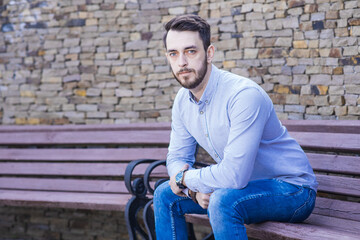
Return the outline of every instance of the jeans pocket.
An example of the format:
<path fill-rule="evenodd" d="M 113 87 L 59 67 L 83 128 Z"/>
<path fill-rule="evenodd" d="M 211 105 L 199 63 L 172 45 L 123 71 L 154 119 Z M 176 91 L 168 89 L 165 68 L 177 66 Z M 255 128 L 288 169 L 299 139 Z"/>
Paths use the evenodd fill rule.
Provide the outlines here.
<path fill-rule="evenodd" d="M 308 188 L 304 188 L 308 191 L 304 191 L 308 193 L 308 197 L 304 204 L 302 205 L 297 209 L 295 211 L 290 221 L 290 222 L 295 223 L 302 222 L 308 218 L 312 212 L 314 208 L 315 205 L 316 193 L 314 190 Z"/>

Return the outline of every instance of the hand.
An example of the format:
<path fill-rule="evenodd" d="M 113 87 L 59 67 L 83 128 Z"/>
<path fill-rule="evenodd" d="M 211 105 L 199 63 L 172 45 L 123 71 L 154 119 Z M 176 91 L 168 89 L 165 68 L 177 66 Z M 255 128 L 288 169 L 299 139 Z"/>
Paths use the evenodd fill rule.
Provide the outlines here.
<path fill-rule="evenodd" d="M 207 194 L 199 192 L 197 192 L 196 195 L 196 199 L 198 203 L 203 209 L 207 209 L 209 204 L 210 197 L 212 193 L 207 193 Z"/>
<path fill-rule="evenodd" d="M 179 196 L 186 197 L 186 194 L 183 193 L 181 189 L 177 186 L 175 179 L 176 174 L 170 177 L 170 179 L 169 184 L 173 193 Z M 187 164 L 186 163 L 180 171 L 185 170 L 189 168 L 189 165 Z M 185 178 L 185 175 L 184 176 Z"/>

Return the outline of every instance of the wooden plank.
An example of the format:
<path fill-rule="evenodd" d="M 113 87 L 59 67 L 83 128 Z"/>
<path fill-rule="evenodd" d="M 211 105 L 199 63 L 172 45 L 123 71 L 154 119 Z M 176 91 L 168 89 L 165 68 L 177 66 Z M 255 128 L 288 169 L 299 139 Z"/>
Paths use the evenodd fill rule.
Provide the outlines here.
<path fill-rule="evenodd" d="M 317 214 L 311 214 L 309 218 L 305 220 L 305 222 L 314 226 L 324 226 L 345 231 L 347 231 L 355 233 L 360 234 L 360 223 L 359 221 L 355 221 L 344 219 L 331 217 L 319 215 Z"/>
<path fill-rule="evenodd" d="M 281 120 L 282 124 L 290 131 L 299 132 L 326 132 L 339 133 L 343 133 L 360 134 L 360 121 L 356 120 Z"/>
<path fill-rule="evenodd" d="M 0 125 L 0 133 L 9 132 L 48 132 L 61 131 L 59 132 L 66 131 L 105 131 L 140 130 L 170 130 L 171 128 L 170 123 L 166 122 L 162 122 L 160 123 L 141 123 L 119 124 L 98 124 L 76 125 L 71 124 L 65 125 L 17 125 L 19 126 L 13 125 Z"/>
<path fill-rule="evenodd" d="M 360 222 L 360 203 L 355 202 L 351 202 L 325 198 L 317 197 L 316 200 L 316 204 L 313 213 L 320 215 L 321 215 L 340 218 L 352 220 L 359 222 Z"/>
<path fill-rule="evenodd" d="M 119 149 L 101 148 L 79 149 L 61 149 L 57 148 L 53 149 L 15 149 L 12 148 L 8 149 L 0 149 L 0 160 L 17 161 L 88 161 L 129 161 L 146 158 L 164 160 L 168 151 L 167 148 L 123 148 Z"/>
<path fill-rule="evenodd" d="M 47 191 L 87 192 L 120 193 L 128 193 L 124 181 L 108 180 L 96 180 L 74 179 L 57 179 L 35 178 L 28 178 L 6 177 L 0 177 L 0 189 L 24 190 Z"/>
<path fill-rule="evenodd" d="M 75 132 L 71 131 L 55 132 L 28 132 L 0 133 L 0 145 L 52 145 L 59 144 L 63 145 L 84 144 L 112 144 L 141 145 L 145 144 L 150 145 L 162 145 L 167 146 L 170 139 L 170 132 L 166 130 L 132 130 L 130 131 L 83 131 Z"/>
<path fill-rule="evenodd" d="M 7 175 L 45 175 L 68 176 L 114 176 L 112 177 L 120 176 L 124 176 L 127 163 L 40 163 L 36 162 L 28 163 L 18 163 L 10 162 L 8 163 L 0 163 L 0 174 Z M 148 164 L 141 164 L 135 168 L 133 174 L 136 175 L 143 174 L 147 168 Z M 162 173 L 167 170 L 165 170 L 165 166 L 161 166 L 154 170 L 154 173 Z"/>
<path fill-rule="evenodd" d="M 344 195 L 359 197 L 360 197 L 360 179 L 358 178 L 354 178 L 335 176 L 322 175 L 318 174 L 316 177 L 319 184 L 318 189 L 318 191 L 337 194 Z"/>
<path fill-rule="evenodd" d="M 337 155 L 323 154 L 311 153 L 307 153 L 308 158 L 310 162 L 310 163 L 314 170 L 327 172 L 347 174 L 358 175 L 360 175 L 360 157 L 356 156 L 345 156 Z"/>
<path fill-rule="evenodd" d="M 339 152 L 337 151 L 349 152 L 360 153 L 360 134 L 331 133 L 307 132 L 290 132 L 289 135 L 296 139 L 299 144 L 305 149 L 318 150 L 328 151 L 332 151 Z"/>
<path fill-rule="evenodd" d="M 300 223 L 292 224 L 294 223 L 271 222 L 265 222 L 263 223 L 246 225 L 247 232 L 248 236 L 257 239 L 277 240 L 282 239 L 295 240 L 314 240 L 333 239 L 331 240 L 347 239 L 351 240 L 358 239 L 358 231 L 357 233 L 350 229 L 350 231 L 342 228 L 340 229 L 336 227 L 330 226 L 320 226 L 312 224 L 306 223 Z M 186 220 L 192 223 L 201 225 L 210 226 L 207 215 L 191 214 L 186 214 Z M 359 223 L 352 221 L 344 221 L 341 223 L 351 223 L 350 226 L 357 226 Z M 312 217 L 306 222 L 313 221 L 317 218 Z M 321 221 L 321 219 L 316 219 L 316 221 Z M 340 220 L 336 221 L 339 225 Z M 330 223 L 327 220 L 326 223 Z"/>
<path fill-rule="evenodd" d="M 92 210 L 105 210 L 124 211 L 127 203 L 131 196 L 130 194 L 118 194 L 84 193 L 55 192 L 33 191 L 2 190 L 1 190 L 0 191 L 0 201 L 1 205 L 18 206 L 60 208 L 91 209 Z"/>

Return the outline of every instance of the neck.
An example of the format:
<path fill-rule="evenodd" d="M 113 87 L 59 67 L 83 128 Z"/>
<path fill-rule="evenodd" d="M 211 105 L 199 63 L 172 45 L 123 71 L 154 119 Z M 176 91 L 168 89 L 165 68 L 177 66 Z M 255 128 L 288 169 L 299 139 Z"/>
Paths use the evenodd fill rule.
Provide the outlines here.
<path fill-rule="evenodd" d="M 190 89 L 190 91 L 193 95 L 194 96 L 196 101 L 199 102 L 206 88 L 208 81 L 209 81 L 212 69 L 212 65 L 210 63 L 208 66 L 206 75 L 205 75 L 203 80 L 200 85 L 193 89 Z"/>

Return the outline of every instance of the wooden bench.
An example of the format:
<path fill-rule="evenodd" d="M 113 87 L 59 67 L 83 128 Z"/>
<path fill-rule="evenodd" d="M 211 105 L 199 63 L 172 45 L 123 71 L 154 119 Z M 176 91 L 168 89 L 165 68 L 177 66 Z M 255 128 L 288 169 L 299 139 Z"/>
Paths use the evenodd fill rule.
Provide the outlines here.
<path fill-rule="evenodd" d="M 82 126 L 78 125 L 58 126 L 0 126 L 0 204 L 8 206 L 46 207 L 100 210 L 107 210 L 124 211 L 131 196 L 124 182 L 125 172 L 128 163 L 134 160 L 148 158 L 159 160 L 166 158 L 170 127 L 168 123 L 153 124 L 101 125 Z M 146 164 L 135 169 L 133 175 L 140 175 L 146 170 Z"/>
<path fill-rule="evenodd" d="M 360 121 L 348 121 L 344 120 L 340 121 L 328 120 L 287 120 L 282 122 L 288 129 L 291 135 L 296 139 L 306 152 L 313 168 L 316 174 L 319 185 L 316 206 L 312 215 L 303 223 L 297 224 L 273 222 L 267 222 L 259 224 L 252 224 L 246 226 L 249 237 L 259 239 L 359 239 L 360 233 L 360 127 Z M 185 217 L 189 223 L 200 225 L 210 226 L 207 216 L 203 215 L 190 214 Z M 146 209 L 144 217 L 150 239 L 154 239 L 154 234 L 151 209 Z M 148 169 L 144 177 L 145 181 L 145 185 L 150 186 L 146 181 L 153 178 L 149 174 L 150 170 Z M 164 161 L 153 164 L 150 168 L 156 165 L 163 165 Z M 152 188 L 148 187 L 150 193 L 153 193 Z M 191 230 L 189 236 L 194 237 Z M 165 171 L 162 177 L 167 177 Z M 211 239 L 211 236 L 207 236 L 206 239 Z"/>

